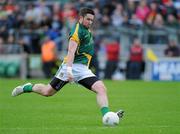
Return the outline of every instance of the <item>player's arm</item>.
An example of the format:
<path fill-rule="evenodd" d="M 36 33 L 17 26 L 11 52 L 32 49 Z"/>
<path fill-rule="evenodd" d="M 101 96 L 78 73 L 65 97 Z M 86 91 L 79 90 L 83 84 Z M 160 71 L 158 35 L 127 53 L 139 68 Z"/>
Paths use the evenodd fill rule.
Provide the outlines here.
<path fill-rule="evenodd" d="M 69 81 L 73 81 L 72 66 L 74 60 L 74 56 L 78 45 L 77 42 L 71 39 L 69 41 L 68 51 L 67 58 L 67 71 L 68 79 Z"/>

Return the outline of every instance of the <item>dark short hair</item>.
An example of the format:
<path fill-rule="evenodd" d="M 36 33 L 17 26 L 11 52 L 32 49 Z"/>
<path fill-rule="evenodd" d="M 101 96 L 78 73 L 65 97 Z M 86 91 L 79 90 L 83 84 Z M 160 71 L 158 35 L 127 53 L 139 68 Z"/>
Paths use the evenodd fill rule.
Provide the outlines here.
<path fill-rule="evenodd" d="M 83 16 L 83 17 L 87 15 L 88 14 L 90 14 L 95 15 L 94 11 L 92 9 L 88 8 L 84 7 L 86 8 L 81 8 L 79 12 L 79 16 Z"/>

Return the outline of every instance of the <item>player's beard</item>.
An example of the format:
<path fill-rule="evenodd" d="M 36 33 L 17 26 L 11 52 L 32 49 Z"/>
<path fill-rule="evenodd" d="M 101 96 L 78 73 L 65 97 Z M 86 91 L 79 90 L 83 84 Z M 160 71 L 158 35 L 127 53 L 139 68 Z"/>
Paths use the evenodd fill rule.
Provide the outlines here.
<path fill-rule="evenodd" d="M 90 29 L 89 28 L 93 25 L 89 23 L 84 21 L 84 17 L 82 23 L 86 28 Z"/>

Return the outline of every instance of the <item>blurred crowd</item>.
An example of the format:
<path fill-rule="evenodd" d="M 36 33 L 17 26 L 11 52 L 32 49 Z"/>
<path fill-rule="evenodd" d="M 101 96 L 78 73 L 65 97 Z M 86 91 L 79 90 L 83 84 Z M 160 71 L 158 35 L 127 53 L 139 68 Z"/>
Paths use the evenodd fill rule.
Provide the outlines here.
<path fill-rule="evenodd" d="M 94 66 L 98 77 L 101 66 L 98 62 L 98 51 L 101 54 L 106 55 L 106 64 L 104 68 L 104 78 L 108 79 L 112 78 L 116 71 L 120 70 L 121 72 L 126 71 L 126 79 L 140 79 L 145 69 L 144 54 L 142 39 L 138 38 L 138 36 L 134 36 L 130 43 L 128 50 L 129 57 L 126 59 L 127 63 L 126 68 L 123 69 L 119 68 L 120 54 L 122 50 L 121 46 L 128 44 L 121 44 L 120 32 L 114 36 L 115 30 L 122 28 L 132 29 L 136 31 L 140 29 L 159 30 L 163 30 L 178 31 L 180 28 L 180 0 L 60 0 L 56 1 L 46 0 L 0 0 L 0 54 L 11 53 L 41 54 L 43 66 L 42 66 L 44 74 L 47 78 L 51 77 L 52 68 L 54 67 L 60 53 L 67 49 L 67 37 L 72 26 L 77 22 L 78 12 L 82 7 L 89 7 L 94 9 L 96 16 L 96 18 L 92 29 L 95 41 L 95 50 L 96 52 L 92 62 L 92 67 Z M 150 36 L 148 43 L 161 43 L 168 42 L 167 47 L 164 51 L 164 56 L 172 57 L 176 57 L 180 56 L 180 52 L 178 44 L 178 41 L 173 38 L 169 40 L 163 36 Z M 172 37 L 179 37 L 175 32 L 175 36 L 172 33 Z M 103 32 L 97 32 L 103 30 Z M 110 29 L 110 32 L 107 30 Z"/>
<path fill-rule="evenodd" d="M 180 0 L 114 0 L 76 0 L 60 1 L 56 2 L 45 0 L 33 0 L 29 1 L 17 0 L 5 0 L 0 2 L 0 52 L 3 53 L 2 44 L 14 44 L 14 48 L 9 48 L 10 54 L 12 49 L 16 52 L 21 51 L 17 48 L 19 44 L 25 53 L 41 53 L 41 45 L 43 41 L 44 37 L 48 36 L 52 40 L 54 41 L 57 47 L 57 50 L 61 51 L 63 47 L 63 40 L 67 37 L 69 30 L 76 21 L 77 20 L 78 10 L 82 7 L 92 7 L 96 14 L 96 19 L 94 27 L 95 31 L 98 29 L 104 29 L 108 27 L 126 27 L 134 29 L 141 28 L 158 29 L 169 28 L 176 29 L 180 29 Z"/>

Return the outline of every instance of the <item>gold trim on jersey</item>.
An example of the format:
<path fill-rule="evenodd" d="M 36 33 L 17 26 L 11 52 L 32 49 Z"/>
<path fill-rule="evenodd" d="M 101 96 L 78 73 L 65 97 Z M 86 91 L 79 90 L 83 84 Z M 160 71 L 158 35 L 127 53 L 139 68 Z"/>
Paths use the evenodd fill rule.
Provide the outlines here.
<path fill-rule="evenodd" d="M 79 27 L 79 23 L 77 23 L 75 30 L 75 31 L 71 37 L 70 36 L 70 40 L 72 40 L 76 42 L 77 42 L 78 46 L 80 44 L 80 40 L 78 34 Z"/>
<path fill-rule="evenodd" d="M 84 53 L 83 53 L 87 58 L 88 59 L 88 63 L 87 66 L 89 67 L 92 56 L 90 54 Z"/>
<path fill-rule="evenodd" d="M 67 54 L 64 58 L 63 63 L 67 63 Z"/>
<path fill-rule="evenodd" d="M 79 27 L 79 23 L 77 23 L 76 26 L 75 30 L 73 34 L 70 38 L 70 40 L 76 41 L 75 42 L 79 45 L 80 44 L 80 40 L 78 34 Z M 67 54 L 64 58 L 63 62 L 64 61 L 65 64 L 67 61 Z"/>

